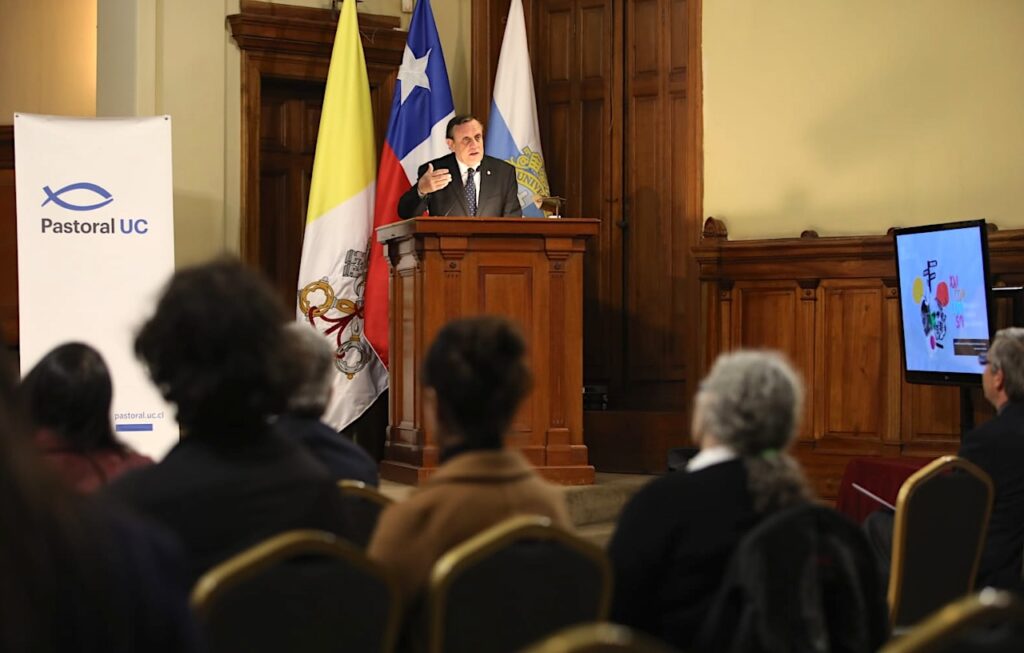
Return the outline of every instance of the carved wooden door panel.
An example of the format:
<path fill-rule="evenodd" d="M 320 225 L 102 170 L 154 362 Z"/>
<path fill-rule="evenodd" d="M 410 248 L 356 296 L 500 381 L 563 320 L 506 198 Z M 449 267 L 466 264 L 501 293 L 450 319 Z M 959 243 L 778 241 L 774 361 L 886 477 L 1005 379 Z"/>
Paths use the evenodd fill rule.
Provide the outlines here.
<path fill-rule="evenodd" d="M 625 201 L 622 213 L 626 228 L 621 231 L 624 256 L 621 272 L 623 281 L 624 351 L 620 393 L 628 406 L 643 410 L 687 411 L 693 376 L 696 325 L 699 321 L 695 262 L 690 252 L 699 234 L 699 215 L 686 215 L 687 194 L 692 181 L 686 158 L 693 137 L 689 125 L 687 82 L 689 30 L 687 3 L 679 0 L 635 0 L 625 4 L 625 96 L 623 178 Z"/>
<path fill-rule="evenodd" d="M 608 45 L 622 41 L 616 25 L 622 22 L 610 0 L 549 0 L 537 2 L 536 60 L 543 63 L 536 66 L 538 110 L 548 178 L 553 193 L 567 198 L 567 216 L 601 219 L 599 237 L 588 244 L 584 272 L 585 313 L 584 362 L 587 381 L 608 385 L 622 328 L 618 323 L 621 280 L 614 270 L 621 270 L 621 239 L 616 225 L 621 201 L 621 92 L 621 54 Z"/>
<path fill-rule="evenodd" d="M 313 160 L 324 89 L 324 82 L 297 80 L 283 80 L 270 78 L 262 84 L 260 120 L 260 169 L 259 173 L 260 209 L 259 259 L 261 267 L 272 281 L 287 305 L 294 304 Z"/>
<path fill-rule="evenodd" d="M 699 83 L 699 2 L 680 0 L 534 0 L 532 48 L 542 136 L 551 190 L 568 198 L 568 215 L 601 219 L 598 240 L 589 244 L 585 272 L 585 322 L 584 345 L 585 383 L 599 392 L 588 400 L 585 429 L 593 463 L 606 470 L 664 470 L 667 449 L 687 443 L 688 408 L 696 371 L 696 334 L 699 322 L 696 265 L 690 250 L 699 237 L 701 196 L 699 154 Z"/>

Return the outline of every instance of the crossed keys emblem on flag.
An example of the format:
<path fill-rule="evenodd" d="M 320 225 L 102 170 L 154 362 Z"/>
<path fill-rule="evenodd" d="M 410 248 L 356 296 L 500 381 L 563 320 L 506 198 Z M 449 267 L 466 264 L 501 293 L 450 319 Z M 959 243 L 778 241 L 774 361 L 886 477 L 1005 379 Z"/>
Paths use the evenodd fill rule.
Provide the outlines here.
<path fill-rule="evenodd" d="M 335 367 L 350 380 L 367 365 L 372 354 L 362 336 L 363 304 L 362 294 L 364 286 L 362 279 L 356 284 L 357 298 L 353 300 L 339 297 L 326 276 L 305 286 L 299 293 L 299 307 L 311 325 L 319 330 L 318 320 L 329 324 L 323 332 L 326 337 L 335 334 L 336 349 L 335 354 Z M 317 294 L 322 294 L 324 299 L 315 305 L 311 299 L 311 295 L 315 298 Z M 351 325 L 349 340 L 342 341 L 344 330 Z M 342 315 L 334 318 L 327 314 L 333 309 Z"/>

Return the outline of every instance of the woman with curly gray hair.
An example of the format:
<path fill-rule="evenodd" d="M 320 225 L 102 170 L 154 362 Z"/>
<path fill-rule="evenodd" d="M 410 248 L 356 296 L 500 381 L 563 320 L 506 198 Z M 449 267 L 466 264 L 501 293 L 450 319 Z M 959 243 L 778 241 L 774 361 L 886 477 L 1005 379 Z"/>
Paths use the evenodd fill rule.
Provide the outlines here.
<path fill-rule="evenodd" d="M 780 354 L 764 351 L 741 351 L 720 356 L 697 390 L 691 435 L 701 451 L 688 463 L 686 471 L 669 474 L 648 484 L 625 506 L 609 550 L 615 572 L 615 592 L 611 619 L 648 632 L 682 649 L 690 649 L 733 552 L 742 537 L 766 515 L 811 499 L 811 492 L 797 463 L 785 452 L 796 433 L 804 394 L 799 376 Z"/>

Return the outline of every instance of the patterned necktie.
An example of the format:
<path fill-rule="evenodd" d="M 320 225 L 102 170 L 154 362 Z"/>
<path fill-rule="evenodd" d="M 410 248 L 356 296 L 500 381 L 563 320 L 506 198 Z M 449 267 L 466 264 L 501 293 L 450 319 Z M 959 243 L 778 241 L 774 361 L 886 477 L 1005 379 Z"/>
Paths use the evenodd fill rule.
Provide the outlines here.
<path fill-rule="evenodd" d="M 465 193 L 470 216 L 475 216 L 477 213 L 477 206 L 476 185 L 474 179 L 474 174 L 475 170 L 473 168 L 469 168 L 467 172 L 467 177 L 465 187 Z"/>

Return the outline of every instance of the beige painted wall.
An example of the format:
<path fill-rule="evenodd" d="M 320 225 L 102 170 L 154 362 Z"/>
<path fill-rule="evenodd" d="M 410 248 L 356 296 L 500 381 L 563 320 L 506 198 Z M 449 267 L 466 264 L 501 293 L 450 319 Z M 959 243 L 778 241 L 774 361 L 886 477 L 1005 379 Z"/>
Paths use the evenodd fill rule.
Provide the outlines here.
<path fill-rule="evenodd" d="M 167 114 L 172 117 L 172 133 L 176 264 L 180 266 L 206 260 L 224 251 L 237 236 L 226 231 L 227 166 L 226 138 L 225 45 L 224 3 L 207 0 L 99 0 L 97 95 L 98 114 L 104 116 L 156 115 Z M 237 168 L 237 154 L 231 158 Z"/>
<path fill-rule="evenodd" d="M 96 0 L 0 0 L 0 125 L 13 124 L 13 112 L 81 116 L 95 115 L 96 90 Z"/>
<path fill-rule="evenodd" d="M 705 213 L 724 220 L 733 239 L 798 235 L 802 229 L 815 229 L 822 235 L 883 233 L 889 227 L 981 217 L 1005 227 L 1024 227 L 1024 1 L 1017 0 L 860 0 L 856 2 L 824 2 L 820 0 L 704 0 L 703 11 Z"/>

